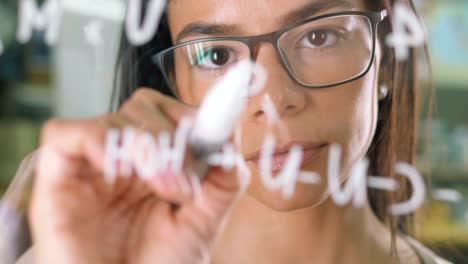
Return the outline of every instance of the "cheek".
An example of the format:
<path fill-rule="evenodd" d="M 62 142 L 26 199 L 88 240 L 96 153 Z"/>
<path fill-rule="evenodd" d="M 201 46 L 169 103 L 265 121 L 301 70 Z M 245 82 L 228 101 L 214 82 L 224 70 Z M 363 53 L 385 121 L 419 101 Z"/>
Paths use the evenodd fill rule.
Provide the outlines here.
<path fill-rule="evenodd" d="M 348 162 L 353 163 L 357 160 L 364 157 L 369 148 L 376 130 L 378 111 L 376 82 L 372 75 L 368 74 L 373 77 L 364 78 L 353 84 L 349 87 L 342 93 L 342 97 L 338 98 L 337 104 L 341 109 L 339 115 L 343 125 L 339 125 L 340 132 L 340 137 L 338 142 L 343 148 L 344 153 Z"/>
<path fill-rule="evenodd" d="M 363 152 L 367 152 L 368 147 L 369 147 L 372 140 L 374 134 L 377 121 L 377 100 L 374 100 L 374 91 L 373 86 L 370 85 L 361 90 L 361 92 L 358 96 L 354 106 L 354 111 L 350 111 L 351 115 L 350 120 L 352 119 L 353 123 L 350 125 L 352 129 L 352 140 L 350 143 L 350 147 L 357 148 L 362 148 Z"/>
<path fill-rule="evenodd" d="M 184 60 L 188 60 L 180 56 L 175 56 L 175 72 L 177 73 L 175 76 L 175 83 L 174 85 L 179 96 L 186 103 L 193 105 L 199 105 L 202 101 L 205 95 L 209 89 L 215 82 L 207 82 L 205 76 L 200 77 L 201 74 L 197 73 L 196 70 L 192 69 L 189 64 Z"/>
<path fill-rule="evenodd" d="M 363 158 L 366 154 L 369 148 L 376 130 L 378 108 L 377 91 L 377 81 L 374 75 L 374 71 L 371 70 L 366 76 L 353 82 L 343 85 L 327 89 L 310 91 L 308 92 L 311 98 L 307 113 L 304 117 L 302 123 L 305 129 L 310 134 L 320 138 L 329 143 L 334 143 L 341 146 L 343 155 L 342 157 L 343 167 L 349 167 L 357 160 Z"/>

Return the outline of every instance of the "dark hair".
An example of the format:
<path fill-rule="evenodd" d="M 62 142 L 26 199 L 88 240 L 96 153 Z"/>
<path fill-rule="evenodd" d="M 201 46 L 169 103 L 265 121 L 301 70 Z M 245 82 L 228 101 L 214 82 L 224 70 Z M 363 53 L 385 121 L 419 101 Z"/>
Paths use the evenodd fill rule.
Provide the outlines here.
<path fill-rule="evenodd" d="M 173 44 L 167 18 L 167 14 L 163 13 L 157 32 L 151 41 L 141 46 L 134 46 L 129 43 L 125 34 L 122 34 L 117 65 L 117 72 L 114 84 L 114 88 L 110 104 L 119 106 L 131 96 L 135 90 L 141 87 L 146 87 L 155 89 L 168 96 L 173 96 L 172 92 L 165 82 L 162 74 L 157 66 L 152 60 L 150 55 L 154 55 L 156 53 L 172 46 Z M 148 1 L 143 1 L 143 11 Z"/>
<path fill-rule="evenodd" d="M 419 106 L 417 57 L 418 49 L 411 49 L 409 58 L 401 63 L 396 60 L 393 49 L 383 45 L 383 55 L 381 63 L 381 72 L 379 77 L 385 80 L 390 88 L 390 95 L 379 103 L 379 116 L 376 133 L 367 154 L 370 160 L 369 175 L 383 175 L 393 177 L 399 182 L 400 188 L 398 192 L 385 192 L 369 189 L 369 199 L 372 210 L 380 220 L 389 226 L 392 232 L 392 245 L 394 249 L 396 232 L 412 233 L 413 215 L 392 216 L 389 212 L 389 206 L 393 203 L 406 200 L 411 196 L 412 191 L 407 180 L 394 174 L 394 169 L 396 162 L 406 162 L 414 165 L 417 139 L 418 110 Z M 150 87 L 168 95 L 172 95 L 156 65 L 151 61 L 150 56 L 145 56 L 150 51 L 152 55 L 173 45 L 166 14 L 161 19 L 158 32 L 150 42 L 142 46 L 136 47 L 130 45 L 123 35 L 122 40 L 120 58 L 120 85 L 115 90 L 113 98 L 120 106 L 138 87 Z M 389 14 L 389 19 L 384 20 L 379 26 L 379 35 L 380 43 L 385 43 L 384 39 L 392 30 L 392 11 L 396 0 L 383 0 L 377 1 L 365 0 L 368 7 L 373 10 L 379 11 L 385 8 Z M 412 0 L 398 1 L 405 2 L 416 12 Z"/>

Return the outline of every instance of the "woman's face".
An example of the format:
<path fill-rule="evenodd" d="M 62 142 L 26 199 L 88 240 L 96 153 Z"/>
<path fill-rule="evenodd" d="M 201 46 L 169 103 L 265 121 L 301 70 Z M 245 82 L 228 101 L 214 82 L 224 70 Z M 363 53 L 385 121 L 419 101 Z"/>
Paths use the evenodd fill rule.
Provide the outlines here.
<path fill-rule="evenodd" d="M 376 55 L 369 72 L 360 79 L 341 85 L 323 89 L 308 89 L 301 86 L 291 78 L 282 64 L 274 47 L 267 42 L 258 46 L 255 61 L 266 70 L 268 77 L 266 84 L 261 93 L 252 97 L 242 118 L 241 125 L 236 134 L 238 148 L 247 160 L 252 173 L 251 183 L 247 193 L 269 207 L 278 210 L 287 211 L 311 206 L 316 204 L 323 198 L 327 188 L 327 168 L 329 145 L 335 143 L 342 147 L 341 177 L 345 178 L 349 169 L 356 160 L 363 158 L 369 147 L 376 128 L 378 106 L 377 87 L 380 57 L 380 49 L 376 49 Z M 309 10 L 310 17 L 340 11 L 365 10 L 364 0 L 349 0 L 349 2 L 321 0 L 201 0 L 196 1 L 182 0 L 171 0 L 168 9 L 169 24 L 173 40 L 178 43 L 208 37 L 231 36 L 251 36 L 269 33 L 301 21 L 309 17 L 298 16 L 303 10 Z M 306 148 L 304 154 L 308 158 L 301 170 L 313 171 L 321 174 L 321 183 L 314 185 L 297 183 L 292 199 L 284 199 L 281 192 L 268 190 L 260 179 L 257 162 L 253 157 L 261 148 L 267 131 L 273 134 L 279 147 L 294 143 L 302 144 Z M 269 95 L 280 117 L 280 122 L 271 128 L 262 105 L 264 95 Z M 191 75 L 185 74 L 186 69 L 179 68 L 176 54 L 176 82 L 179 87 L 195 81 Z M 188 34 L 178 35 L 195 24 L 214 26 L 215 30 L 193 30 Z M 273 169 L 279 169 L 284 162 L 284 155 L 274 155 L 273 160 Z M 310 72 L 310 76 L 329 76 L 340 73 L 338 68 L 335 72 L 324 73 Z M 203 91 L 187 95 L 197 100 L 203 96 Z M 358 55 L 355 50 L 349 50 L 349 54 Z"/>

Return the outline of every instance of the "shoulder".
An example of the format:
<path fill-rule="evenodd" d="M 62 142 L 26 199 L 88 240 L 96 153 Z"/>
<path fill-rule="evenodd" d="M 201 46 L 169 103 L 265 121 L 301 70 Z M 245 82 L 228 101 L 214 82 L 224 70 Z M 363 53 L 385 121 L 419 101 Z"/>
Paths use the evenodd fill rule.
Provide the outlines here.
<path fill-rule="evenodd" d="M 34 264 L 34 249 L 35 248 L 31 247 L 19 258 L 15 264 Z"/>
<path fill-rule="evenodd" d="M 422 264 L 453 264 L 453 263 L 443 259 L 436 255 L 435 253 L 415 239 L 405 235 L 403 237 L 412 248 L 419 257 L 422 262 Z"/>
<path fill-rule="evenodd" d="M 4 236 L 8 242 L 8 254 L 1 257 L 4 259 L 15 260 L 18 256 L 23 254 L 31 244 L 29 230 L 26 216 L 33 184 L 33 177 L 36 164 L 36 160 L 38 155 L 36 151 L 25 157 L 19 166 L 16 173 L 0 201 L 0 223 L 8 223 L 8 229 L 3 231 L 2 236 Z"/>
<path fill-rule="evenodd" d="M 20 211 L 24 211 L 27 206 L 27 196 L 32 188 L 33 176 L 37 158 L 39 152 L 35 151 L 25 157 L 19 166 L 13 179 L 9 186 L 2 198 L 2 203 L 6 203 L 15 210 Z"/>

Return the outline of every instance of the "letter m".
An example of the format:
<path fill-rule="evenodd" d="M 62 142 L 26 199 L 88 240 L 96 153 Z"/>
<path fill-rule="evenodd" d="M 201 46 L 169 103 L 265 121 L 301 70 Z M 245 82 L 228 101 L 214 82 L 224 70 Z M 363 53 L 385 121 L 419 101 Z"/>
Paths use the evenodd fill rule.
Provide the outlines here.
<path fill-rule="evenodd" d="M 23 43 L 27 43 L 31 38 L 33 29 L 45 31 L 45 42 L 49 45 L 53 45 L 57 40 L 62 12 L 61 0 L 47 0 L 43 3 L 42 8 L 39 8 L 35 0 L 20 0 L 19 7 L 20 9 L 18 25 L 17 38 L 18 42 Z"/>

